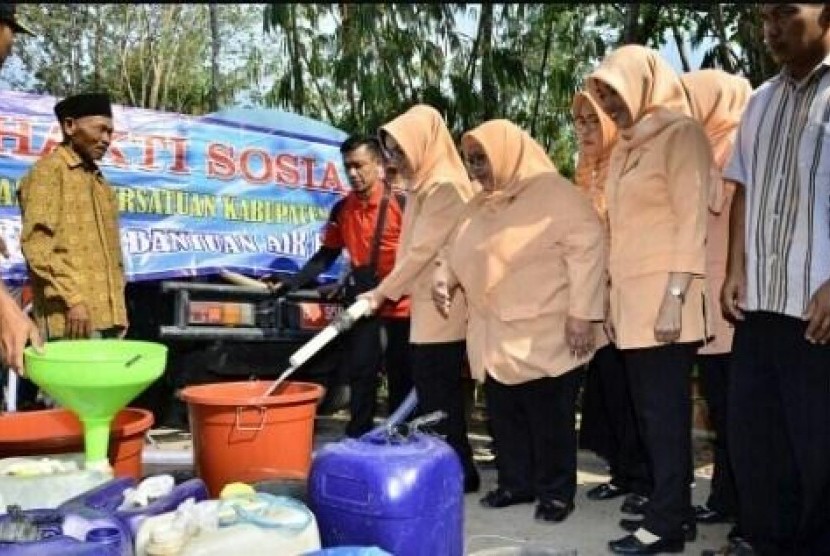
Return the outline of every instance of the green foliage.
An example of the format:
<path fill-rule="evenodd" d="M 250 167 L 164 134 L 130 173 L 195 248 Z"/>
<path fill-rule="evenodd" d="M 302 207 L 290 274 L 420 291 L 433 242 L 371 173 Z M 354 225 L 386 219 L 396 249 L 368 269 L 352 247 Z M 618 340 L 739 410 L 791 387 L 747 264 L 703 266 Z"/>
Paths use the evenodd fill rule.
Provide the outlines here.
<path fill-rule="evenodd" d="M 38 36 L 34 38 L 23 37 L 14 49 L 30 73 L 31 82 L 12 83 L 20 88 L 61 96 L 92 89 L 109 91 L 116 102 L 133 106 L 198 114 L 208 110 L 211 84 L 211 37 L 207 5 L 183 4 L 21 4 L 21 15 Z M 259 22 L 260 14 L 246 6 L 216 5 L 219 35 L 215 38 L 225 49 L 226 64 L 216 77 L 215 83 L 219 105 L 231 103 L 235 93 L 248 84 L 251 68 L 246 55 L 256 56 L 260 53 L 246 45 L 243 56 L 233 39 L 240 26 L 252 26 Z"/>
<path fill-rule="evenodd" d="M 775 70 L 762 41 L 756 7 L 744 4 L 666 3 L 480 4 L 452 3 L 317 4 L 276 3 L 262 5 L 228 4 L 214 5 L 214 26 L 206 4 L 20 4 L 21 14 L 40 36 L 22 39 L 16 50 L 29 74 L 12 86 L 59 96 L 83 90 L 106 89 L 122 104 L 196 114 L 234 103 L 280 107 L 325 121 L 346 130 L 372 133 L 385 122 L 416 103 L 427 103 L 440 110 L 455 138 L 489 118 L 508 118 L 529 131 L 548 151 L 563 174 L 571 175 L 575 148 L 570 111 L 571 101 L 586 75 L 612 47 L 631 41 L 656 48 L 673 39 L 685 66 L 689 64 L 688 48 L 707 48 L 702 65 L 742 73 L 756 86 Z"/>

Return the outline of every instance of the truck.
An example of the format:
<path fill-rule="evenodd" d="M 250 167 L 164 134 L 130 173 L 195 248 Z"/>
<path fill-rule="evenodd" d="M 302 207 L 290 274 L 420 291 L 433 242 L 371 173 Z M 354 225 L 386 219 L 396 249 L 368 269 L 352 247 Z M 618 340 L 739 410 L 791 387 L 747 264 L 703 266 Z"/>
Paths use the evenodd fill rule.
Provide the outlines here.
<path fill-rule="evenodd" d="M 153 410 L 159 424 L 180 425 L 185 415 L 174 393 L 185 385 L 213 381 L 276 377 L 286 367 L 289 356 L 336 316 L 343 306 L 331 298 L 346 262 L 340 261 L 314 285 L 277 300 L 267 288 L 229 283 L 221 274 L 231 272 L 256 279 L 266 275 L 283 279 L 297 271 L 320 246 L 320 231 L 332 205 L 348 191 L 338 147 L 347 134 L 327 124 L 285 111 L 255 108 L 231 108 L 199 117 L 113 105 L 115 132 L 111 147 L 99 166 L 116 191 L 120 209 L 122 247 L 128 283 L 126 295 L 130 325 L 128 338 L 162 342 L 170 349 L 165 375 L 135 402 Z M 52 111 L 57 98 L 3 90 L 0 101 L 0 231 L 12 255 L 0 264 L 3 280 L 20 291 L 26 288 L 27 270 L 19 247 L 20 231 L 17 183 L 35 161 L 59 145 L 62 134 Z M 320 409 L 325 412 L 341 408 L 347 399 L 340 354 L 343 348 L 336 340 L 296 373 L 295 378 L 324 384 L 327 394 Z"/>

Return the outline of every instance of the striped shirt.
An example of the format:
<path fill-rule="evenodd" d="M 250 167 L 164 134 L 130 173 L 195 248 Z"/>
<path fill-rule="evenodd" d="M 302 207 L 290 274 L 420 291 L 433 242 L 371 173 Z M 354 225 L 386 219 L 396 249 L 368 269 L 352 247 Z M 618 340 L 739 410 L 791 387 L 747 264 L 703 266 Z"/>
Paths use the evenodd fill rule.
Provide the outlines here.
<path fill-rule="evenodd" d="M 797 83 L 784 71 L 758 88 L 750 100 L 741 120 L 732 157 L 724 173 L 724 177 L 744 185 L 746 192 L 746 222 L 747 310 L 766 311 L 801 318 L 812 295 L 830 276 L 830 56 L 804 79 Z"/>

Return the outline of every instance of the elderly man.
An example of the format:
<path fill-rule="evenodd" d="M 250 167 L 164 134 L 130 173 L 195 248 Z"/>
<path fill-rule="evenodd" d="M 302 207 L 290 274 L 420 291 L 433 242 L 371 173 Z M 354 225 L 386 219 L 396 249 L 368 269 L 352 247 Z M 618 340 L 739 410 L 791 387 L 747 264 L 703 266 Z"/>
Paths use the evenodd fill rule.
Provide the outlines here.
<path fill-rule="evenodd" d="M 106 94 L 92 93 L 68 97 L 56 104 L 55 109 L 64 137 L 63 143 L 36 163 L 21 181 L 19 189 L 22 222 L 21 247 L 29 268 L 33 288 L 35 319 L 47 339 L 75 339 L 97 337 L 123 337 L 128 327 L 124 294 L 125 280 L 120 242 L 117 201 L 113 190 L 104 179 L 96 163 L 106 153 L 112 137 L 113 125 L 110 101 Z"/>

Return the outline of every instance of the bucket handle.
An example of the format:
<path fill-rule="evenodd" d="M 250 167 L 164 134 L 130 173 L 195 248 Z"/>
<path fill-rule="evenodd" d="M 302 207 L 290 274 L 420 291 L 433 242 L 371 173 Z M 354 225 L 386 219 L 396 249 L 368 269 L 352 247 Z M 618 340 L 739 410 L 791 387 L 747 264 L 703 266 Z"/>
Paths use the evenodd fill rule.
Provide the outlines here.
<path fill-rule="evenodd" d="M 248 426 L 250 425 L 243 425 L 240 423 L 242 411 L 248 407 L 236 406 L 235 427 L 236 429 L 242 431 L 261 431 L 264 427 L 266 415 L 266 407 L 262 406 L 257 406 L 260 412 L 260 419 L 258 425 Z"/>

